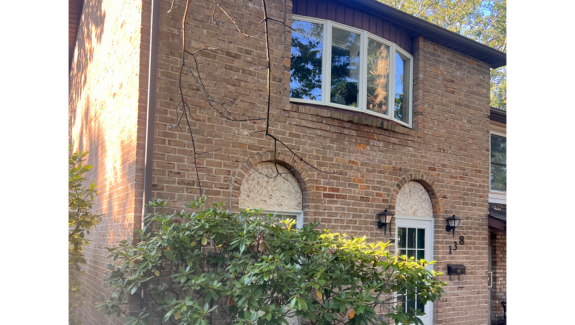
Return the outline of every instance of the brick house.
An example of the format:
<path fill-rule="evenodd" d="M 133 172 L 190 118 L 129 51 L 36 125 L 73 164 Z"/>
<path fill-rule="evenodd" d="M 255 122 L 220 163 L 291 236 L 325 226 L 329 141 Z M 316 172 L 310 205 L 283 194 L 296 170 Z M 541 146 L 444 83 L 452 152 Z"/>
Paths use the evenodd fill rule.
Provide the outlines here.
<path fill-rule="evenodd" d="M 307 163 L 334 174 L 319 173 L 282 148 L 274 158 L 272 141 L 261 132 L 265 127 L 264 121 L 226 122 L 207 104 L 205 95 L 194 79 L 187 76 L 181 84 L 192 115 L 191 123 L 197 151 L 209 152 L 198 158 L 197 172 L 210 201 L 224 202 L 234 212 L 243 207 L 260 207 L 296 218 L 301 223 L 316 221 L 333 230 L 393 242 L 405 254 L 437 261 L 433 268 L 444 273 L 446 295 L 440 301 L 420 307 L 426 309 L 425 324 L 499 324 L 502 319 L 501 301 L 505 300 L 505 230 L 500 214 L 504 199 L 500 186 L 489 179 L 495 164 L 501 173 L 501 159 L 489 159 L 493 134 L 502 138 L 502 113 L 489 108 L 490 70 L 507 64 L 505 54 L 372 0 L 267 0 L 268 17 L 287 24 L 269 22 L 271 73 L 270 131 L 297 152 Z M 190 134 L 186 128 L 170 128 L 178 119 L 179 84 L 178 80 L 181 62 L 181 19 L 187 2 L 166 0 L 70 0 L 70 34 L 69 142 L 77 150 L 90 151 L 88 163 L 94 166 L 89 176 L 100 186 L 95 212 L 104 214 L 102 223 L 90 235 L 92 243 L 85 251 L 88 263 L 85 280 L 89 301 L 84 308 L 85 324 L 122 324 L 122 319 L 107 319 L 92 306 L 99 296 L 110 294 L 103 281 L 107 269 L 106 248 L 131 236 L 141 225 L 145 202 L 153 198 L 170 199 L 170 207 L 179 208 L 199 195 Z M 241 27 L 241 33 L 211 0 L 191 0 L 186 23 L 186 47 L 193 50 L 215 47 L 219 50 L 200 52 L 198 64 L 207 92 L 219 101 L 234 100 L 233 110 L 261 119 L 266 116 L 266 53 L 261 0 L 217 1 Z M 388 208 L 395 216 L 385 235 L 378 227 L 376 214 Z M 275 160 L 289 177 L 271 180 L 255 172 L 268 173 Z M 466 275 L 447 276 L 447 265 L 465 265 Z M 454 232 L 446 230 L 446 219 L 454 215 L 462 220 Z M 256 37 L 241 37 L 242 32 Z"/>

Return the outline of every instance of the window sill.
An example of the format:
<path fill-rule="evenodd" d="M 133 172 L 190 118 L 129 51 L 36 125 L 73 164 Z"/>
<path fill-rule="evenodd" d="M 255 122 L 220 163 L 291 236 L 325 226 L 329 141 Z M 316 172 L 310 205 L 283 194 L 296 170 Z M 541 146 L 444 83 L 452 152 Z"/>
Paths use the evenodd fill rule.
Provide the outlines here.
<path fill-rule="evenodd" d="M 301 113 L 336 119 L 339 120 L 356 124 L 372 126 L 378 128 L 408 135 L 415 136 L 415 130 L 398 122 L 366 113 L 362 112 L 321 105 L 297 102 L 290 102 L 290 103 L 286 110 L 297 113 Z M 414 111 L 414 118 L 417 114 Z"/>

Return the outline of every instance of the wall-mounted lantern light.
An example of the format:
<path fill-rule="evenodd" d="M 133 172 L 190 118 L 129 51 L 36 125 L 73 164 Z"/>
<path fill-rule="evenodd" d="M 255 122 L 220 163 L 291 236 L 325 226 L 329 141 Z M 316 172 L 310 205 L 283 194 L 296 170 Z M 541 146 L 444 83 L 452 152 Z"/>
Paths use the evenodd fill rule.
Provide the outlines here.
<path fill-rule="evenodd" d="M 386 208 L 383 212 L 377 214 L 380 220 L 378 222 L 378 227 L 380 230 L 383 226 L 384 230 L 384 234 L 386 234 L 386 229 L 387 225 L 391 223 L 393 216 Z"/>
<path fill-rule="evenodd" d="M 451 217 L 446 219 L 447 224 L 446 229 L 447 232 L 448 230 L 448 233 L 451 229 L 453 233 L 453 238 L 454 236 L 455 227 L 456 229 L 460 224 L 461 219 L 454 215 Z"/>

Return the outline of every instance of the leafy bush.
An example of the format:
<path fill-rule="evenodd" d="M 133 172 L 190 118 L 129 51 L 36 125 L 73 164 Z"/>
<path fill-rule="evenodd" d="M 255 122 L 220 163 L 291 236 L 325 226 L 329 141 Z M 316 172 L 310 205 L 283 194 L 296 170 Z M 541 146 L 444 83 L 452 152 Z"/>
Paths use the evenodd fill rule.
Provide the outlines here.
<path fill-rule="evenodd" d="M 136 246 L 124 240 L 118 247 L 108 249 L 113 259 L 106 281 L 115 291 L 112 296 L 96 305 L 107 315 L 129 315 L 127 324 L 169 323 L 174 324 L 288 324 L 287 318 L 295 316 L 312 324 L 386 324 L 377 320 L 376 308 L 383 305 L 387 311 L 387 316 L 404 323 L 422 323 L 412 312 L 406 314 L 394 306 L 396 292 L 408 292 L 411 297 L 417 292 L 417 298 L 424 303 L 438 299 L 443 294 L 442 283 L 434 279 L 436 273 L 425 269 L 426 262 L 392 255 L 387 250 L 389 243 L 367 243 L 365 238 L 349 238 L 340 234 L 316 230 L 317 224 L 311 224 L 296 230 L 294 220 L 276 221 L 272 215 L 262 215 L 260 210 L 249 210 L 234 214 L 221 209 L 221 203 L 205 209 L 203 199 L 185 206 L 198 212 L 161 213 L 168 202 L 160 200 L 150 202 L 150 206 L 161 212 L 146 215 L 146 226 L 139 233 L 139 241 Z M 130 297 L 144 297 L 145 308 L 138 313 L 131 310 Z"/>
<path fill-rule="evenodd" d="M 91 170 L 92 166 L 83 164 L 83 159 L 89 152 L 83 152 L 72 153 L 70 148 L 71 157 L 69 159 L 69 320 L 70 324 L 81 324 L 81 315 L 78 310 L 85 300 L 85 294 L 82 290 L 82 284 L 79 279 L 84 273 L 79 264 L 86 264 L 83 252 L 83 245 L 89 245 L 89 241 L 84 236 L 89 234 L 89 230 L 100 222 L 100 215 L 91 213 L 92 203 L 97 192 L 95 189 L 95 182 L 92 182 L 87 188 L 83 185 L 86 180 L 84 174 Z"/>

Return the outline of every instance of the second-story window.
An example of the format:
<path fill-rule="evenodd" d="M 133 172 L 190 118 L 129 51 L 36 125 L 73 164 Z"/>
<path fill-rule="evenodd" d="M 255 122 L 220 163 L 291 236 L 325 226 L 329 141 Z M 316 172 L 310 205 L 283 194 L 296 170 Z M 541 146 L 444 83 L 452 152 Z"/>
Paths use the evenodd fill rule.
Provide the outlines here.
<path fill-rule="evenodd" d="M 491 177 L 490 186 L 492 191 L 506 192 L 506 138 L 502 136 L 491 134 L 491 170 L 490 179 Z"/>
<path fill-rule="evenodd" d="M 357 111 L 393 120 L 410 127 L 412 123 L 411 118 L 412 67 L 413 63 L 412 56 L 393 43 L 368 32 L 326 20 L 298 16 L 294 16 L 291 48 L 290 95 L 291 101 L 330 106 Z"/>

